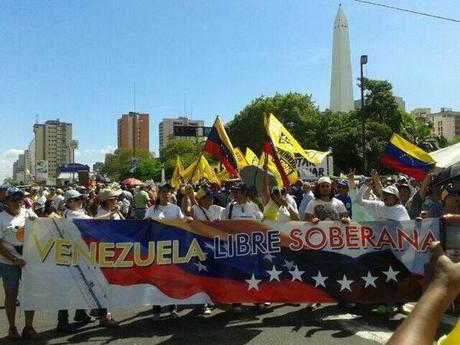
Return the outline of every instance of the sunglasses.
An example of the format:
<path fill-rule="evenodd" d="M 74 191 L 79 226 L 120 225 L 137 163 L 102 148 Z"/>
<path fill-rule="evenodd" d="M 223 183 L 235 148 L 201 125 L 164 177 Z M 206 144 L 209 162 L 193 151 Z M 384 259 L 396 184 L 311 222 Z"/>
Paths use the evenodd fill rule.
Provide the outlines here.
<path fill-rule="evenodd" d="M 73 198 L 69 199 L 69 201 L 74 202 L 78 201 L 82 201 L 84 199 L 80 198 Z"/>

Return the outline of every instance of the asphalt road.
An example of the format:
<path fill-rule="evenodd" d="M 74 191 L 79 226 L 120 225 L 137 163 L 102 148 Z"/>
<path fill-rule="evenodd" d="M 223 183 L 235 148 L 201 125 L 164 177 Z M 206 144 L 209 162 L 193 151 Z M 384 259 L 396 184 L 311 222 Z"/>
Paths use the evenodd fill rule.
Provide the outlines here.
<path fill-rule="evenodd" d="M 21 341 L 21 344 L 114 344 L 118 345 L 155 344 L 186 344 L 190 345 L 217 344 L 258 344 L 262 345 L 277 344 L 314 344 L 321 345 L 350 344 L 356 345 L 373 344 L 384 344 L 399 325 L 404 316 L 398 313 L 390 317 L 376 315 L 365 307 L 346 309 L 333 305 L 324 305 L 312 311 L 304 305 L 294 306 L 277 304 L 269 307 L 263 312 L 256 312 L 252 306 L 246 306 L 243 313 L 237 316 L 219 308 L 214 309 L 211 316 L 203 316 L 198 310 L 187 307 L 180 311 L 180 318 L 171 321 L 165 313 L 161 321 L 151 321 L 151 310 L 147 307 L 112 311 L 113 317 L 121 323 L 117 329 L 108 329 L 100 327 L 97 322 L 81 326 L 75 335 L 61 335 L 55 331 L 57 311 L 37 311 L 35 319 L 35 328 L 42 335 L 42 340 L 33 342 Z M 0 306 L 0 345 L 18 344 L 3 338 L 8 329 L 4 307 Z M 24 319 L 21 312 L 17 322 L 18 330 L 22 330 Z M 442 324 L 439 334 L 444 334 L 451 326 L 447 324 Z M 0 300 L 3 300 L 3 291 L 0 291 Z"/>

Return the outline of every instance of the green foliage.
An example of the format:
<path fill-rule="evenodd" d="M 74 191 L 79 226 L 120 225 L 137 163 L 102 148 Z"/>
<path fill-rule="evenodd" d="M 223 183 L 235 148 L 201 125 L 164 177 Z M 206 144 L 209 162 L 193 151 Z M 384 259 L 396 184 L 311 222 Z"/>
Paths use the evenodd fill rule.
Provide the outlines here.
<path fill-rule="evenodd" d="M 318 120 L 318 109 L 314 104 L 310 95 L 305 95 L 298 93 L 288 93 L 284 95 L 278 94 L 272 97 L 261 96 L 255 99 L 240 112 L 239 114 L 235 115 L 234 119 L 226 125 L 227 132 L 234 146 L 240 147 L 243 152 L 247 146 L 252 149 L 255 153 L 259 155 L 262 149 L 262 144 L 265 134 L 263 118 L 264 113 L 273 113 L 277 118 L 303 146 L 310 147 L 309 143 L 306 141 L 308 134 L 313 135 L 313 130 Z"/>
<path fill-rule="evenodd" d="M 149 179 L 160 180 L 161 176 L 161 164 L 155 159 L 151 153 L 146 150 L 142 150 L 140 149 L 136 150 L 136 157 L 138 160 L 138 166 L 135 172 L 130 172 L 133 151 L 130 149 L 118 149 L 112 154 L 106 154 L 104 165 L 101 170 L 101 173 L 107 175 L 112 180 L 119 181 L 127 177 L 134 177 L 143 180 Z"/>
<path fill-rule="evenodd" d="M 263 124 L 263 113 L 273 113 L 305 149 L 313 149 L 325 151 L 331 148 L 334 158 L 335 173 L 346 172 L 351 168 L 355 168 L 362 173 L 364 164 L 362 152 L 361 115 L 360 110 L 347 113 L 335 113 L 328 110 L 320 113 L 310 96 L 297 93 L 288 93 L 284 95 L 278 94 L 272 97 L 261 96 L 253 100 L 230 122 L 226 126 L 230 138 L 234 146 L 240 147 L 243 151 L 247 147 L 251 148 L 256 154 L 260 154 L 265 132 Z M 363 79 L 363 84 L 366 96 L 364 112 L 365 118 L 366 156 L 368 171 L 374 168 L 386 173 L 386 169 L 379 165 L 378 158 L 389 141 L 393 132 L 400 134 L 416 145 L 428 151 L 432 151 L 447 144 L 446 140 L 432 135 L 432 123 L 425 124 L 400 109 L 392 92 L 392 85 L 387 81 Z"/>
<path fill-rule="evenodd" d="M 165 175 L 167 179 L 171 177 L 176 163 L 176 159 L 177 155 L 179 155 L 184 168 L 191 164 L 193 161 L 197 160 L 200 154 L 203 143 L 201 143 L 197 140 L 177 139 L 171 141 L 164 147 L 160 150 L 160 160 L 163 165 L 164 163 L 165 171 Z"/>

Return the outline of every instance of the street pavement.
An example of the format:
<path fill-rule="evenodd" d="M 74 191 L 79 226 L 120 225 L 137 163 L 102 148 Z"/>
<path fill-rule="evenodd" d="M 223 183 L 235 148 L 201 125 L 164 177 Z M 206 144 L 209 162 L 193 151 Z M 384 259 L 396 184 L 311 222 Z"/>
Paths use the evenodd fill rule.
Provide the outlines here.
<path fill-rule="evenodd" d="M 245 306 L 242 315 L 234 315 L 230 312 L 219 308 L 214 309 L 211 316 L 202 316 L 198 309 L 190 307 L 181 307 L 179 319 L 170 320 L 165 312 L 163 319 L 155 322 L 151 320 L 151 309 L 147 307 L 136 308 L 112 311 L 113 317 L 121 323 L 117 329 L 108 329 L 100 327 L 97 322 L 81 326 L 75 335 L 63 335 L 55 332 L 57 311 L 37 311 L 34 326 L 44 339 L 35 342 L 21 341 L 20 344 L 111 344 L 118 345 L 165 344 L 169 345 L 182 344 L 192 345 L 215 344 L 258 344 L 263 345 L 278 344 L 306 344 L 325 345 L 348 344 L 358 345 L 371 344 L 384 344 L 405 317 L 399 313 L 390 317 L 373 314 L 367 307 L 359 307 L 351 309 L 345 309 L 336 305 L 323 305 L 312 311 L 304 305 L 273 304 L 264 311 L 258 312 L 251 306 Z M 18 344 L 4 338 L 8 329 L 3 303 L 0 307 L 0 345 Z M 439 335 L 446 334 L 455 322 L 455 317 L 445 316 L 439 330 Z M 22 330 L 24 319 L 21 311 L 17 322 L 18 330 Z M 3 302 L 3 288 L 0 297 Z"/>

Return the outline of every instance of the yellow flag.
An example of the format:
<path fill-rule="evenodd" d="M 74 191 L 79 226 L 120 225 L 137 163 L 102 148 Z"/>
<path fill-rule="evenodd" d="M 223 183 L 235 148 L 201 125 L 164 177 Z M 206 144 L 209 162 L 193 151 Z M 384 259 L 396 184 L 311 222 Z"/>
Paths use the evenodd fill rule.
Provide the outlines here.
<path fill-rule="evenodd" d="M 191 181 L 193 183 L 198 182 L 203 179 L 207 179 L 210 182 L 215 182 L 220 183 L 216 175 L 206 159 L 202 154 L 199 160 L 194 162 L 188 167 L 184 170 L 181 176 L 185 181 L 189 181 L 193 173 L 194 173 L 193 177 Z M 196 166 L 196 171 L 195 169 Z"/>
<path fill-rule="evenodd" d="M 232 177 L 230 173 L 222 166 L 219 164 L 215 167 L 215 173 L 218 180 L 222 182 L 222 181 L 226 181 L 232 179 Z"/>
<path fill-rule="evenodd" d="M 234 149 L 235 157 L 237 161 L 238 169 L 241 169 L 247 166 L 248 164 L 245 158 L 245 157 L 241 151 L 238 147 L 235 147 Z"/>
<path fill-rule="evenodd" d="M 287 152 L 294 154 L 292 155 L 298 154 L 302 156 L 309 161 L 316 164 L 319 164 L 329 152 L 322 154 L 326 154 L 321 158 L 321 155 L 316 156 L 315 153 L 319 154 L 320 152 L 312 150 L 307 150 L 312 152 L 309 154 L 305 151 L 297 141 L 282 124 L 273 114 L 269 114 L 268 123 L 266 127 L 267 133 L 272 140 L 275 147 Z"/>
<path fill-rule="evenodd" d="M 183 171 L 182 162 L 181 164 L 180 158 L 178 155 L 176 158 L 176 164 L 174 169 L 173 174 L 171 178 L 171 184 L 176 190 L 179 188 L 181 176 Z"/>
<path fill-rule="evenodd" d="M 331 153 L 331 151 L 325 151 L 327 152 L 312 150 L 305 150 L 305 152 L 308 157 L 309 158 L 306 157 L 307 160 L 315 164 L 321 164 L 325 157 Z"/>
<path fill-rule="evenodd" d="M 278 186 L 283 186 L 283 183 L 282 178 L 276 166 L 272 160 L 273 159 L 269 156 L 267 157 L 268 161 L 268 165 L 267 166 L 269 171 L 275 176 L 277 183 Z M 267 155 L 263 152 L 262 152 L 259 160 L 258 160 L 260 169 L 261 168 L 263 168 L 265 160 Z"/>
<path fill-rule="evenodd" d="M 264 118 L 264 123 L 268 137 L 264 145 L 264 151 L 271 156 L 283 182 L 283 186 L 287 187 L 295 183 L 298 179 L 298 175 L 295 157 L 295 153 L 302 153 L 305 155 L 302 148 L 292 136 L 276 118 L 271 114 L 270 114 Z"/>
<path fill-rule="evenodd" d="M 257 166 L 259 165 L 259 160 L 255 154 L 250 148 L 246 148 L 246 153 L 245 157 L 248 164 L 248 165 L 252 165 Z"/>

